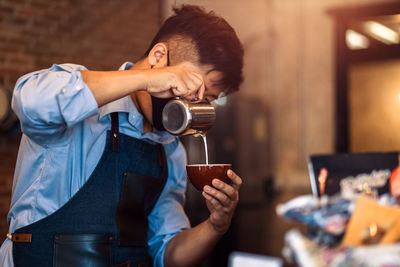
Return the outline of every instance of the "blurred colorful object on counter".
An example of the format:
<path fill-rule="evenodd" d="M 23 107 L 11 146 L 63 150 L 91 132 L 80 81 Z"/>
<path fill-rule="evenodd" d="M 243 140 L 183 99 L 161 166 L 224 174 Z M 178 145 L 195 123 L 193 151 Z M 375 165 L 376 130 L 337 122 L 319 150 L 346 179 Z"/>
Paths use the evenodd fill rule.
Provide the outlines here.
<path fill-rule="evenodd" d="M 360 197 L 358 199 L 353 213 L 348 224 L 345 235 L 343 239 L 342 246 L 358 246 L 366 244 L 390 244 L 400 240 L 400 208 L 397 206 L 393 206 L 383 205 L 370 198 Z"/>

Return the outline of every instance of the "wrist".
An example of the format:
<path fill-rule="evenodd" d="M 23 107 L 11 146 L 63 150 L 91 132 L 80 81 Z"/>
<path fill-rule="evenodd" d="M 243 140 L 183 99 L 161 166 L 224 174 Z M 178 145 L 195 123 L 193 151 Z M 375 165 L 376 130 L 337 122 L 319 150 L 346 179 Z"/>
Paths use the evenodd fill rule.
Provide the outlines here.
<path fill-rule="evenodd" d="M 146 70 L 129 70 L 131 74 L 131 79 L 133 79 L 135 86 L 136 87 L 134 91 L 147 91 L 149 85 L 148 84 L 148 75 L 146 72 Z"/>
<path fill-rule="evenodd" d="M 224 227 L 216 225 L 216 224 L 212 222 L 210 218 L 209 217 L 206 221 L 207 226 L 209 227 L 211 232 L 215 235 L 219 237 L 224 235 L 227 231 L 229 227 L 224 226 Z"/>

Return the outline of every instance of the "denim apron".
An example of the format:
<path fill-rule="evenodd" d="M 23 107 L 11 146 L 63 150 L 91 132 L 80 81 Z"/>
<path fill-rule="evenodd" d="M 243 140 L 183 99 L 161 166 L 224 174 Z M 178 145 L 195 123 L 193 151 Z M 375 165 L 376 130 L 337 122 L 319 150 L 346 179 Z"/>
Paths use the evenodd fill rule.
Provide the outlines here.
<path fill-rule="evenodd" d="M 13 257 L 15 266 L 54 266 L 58 267 L 148 266 L 147 245 L 148 217 L 165 185 L 168 173 L 165 152 L 162 144 L 154 144 L 127 136 L 119 133 L 118 113 L 112 113 L 112 130 L 107 132 L 107 140 L 104 152 L 97 166 L 83 187 L 63 206 L 52 214 L 34 223 L 16 230 L 15 233 L 30 234 L 31 238 L 30 242 L 13 242 Z"/>

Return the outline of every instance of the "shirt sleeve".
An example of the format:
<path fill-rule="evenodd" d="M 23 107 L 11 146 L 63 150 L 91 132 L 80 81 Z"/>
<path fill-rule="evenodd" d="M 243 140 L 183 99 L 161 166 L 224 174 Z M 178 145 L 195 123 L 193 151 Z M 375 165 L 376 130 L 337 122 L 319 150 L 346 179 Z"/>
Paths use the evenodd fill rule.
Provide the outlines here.
<path fill-rule="evenodd" d="M 168 146 L 166 148 L 166 153 L 168 155 L 168 179 L 164 189 L 150 215 L 149 220 L 149 233 L 148 238 L 149 254 L 153 257 L 154 266 L 164 266 L 164 258 L 165 250 L 170 240 L 179 232 L 190 227 L 189 221 L 184 211 L 183 205 L 184 206 L 186 187 L 187 183 L 185 165 L 186 167 L 186 154 L 183 146 L 179 141 L 179 145 L 174 145 L 174 151 L 170 155 Z"/>
<path fill-rule="evenodd" d="M 97 113 L 98 109 L 97 103 L 91 91 L 83 81 L 81 75 L 80 70 L 88 70 L 83 66 L 72 64 L 64 64 L 60 65 L 54 65 L 50 68 L 30 73 L 23 76 L 17 81 L 14 91 L 12 102 L 12 108 L 20 120 L 22 131 L 31 138 L 40 143 L 50 140 L 52 136 L 58 135 L 62 133 L 69 127 Z"/>

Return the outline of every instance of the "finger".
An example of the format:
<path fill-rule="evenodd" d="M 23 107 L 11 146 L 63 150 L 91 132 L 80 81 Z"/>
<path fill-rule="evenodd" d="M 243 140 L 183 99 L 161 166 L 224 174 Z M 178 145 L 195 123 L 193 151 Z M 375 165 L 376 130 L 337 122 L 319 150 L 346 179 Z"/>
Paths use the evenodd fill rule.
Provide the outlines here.
<path fill-rule="evenodd" d="M 218 179 L 213 179 L 212 181 L 212 185 L 219 190 L 223 192 L 233 201 L 239 200 L 238 199 L 238 193 L 236 189 L 229 185 L 225 183 Z"/>
<path fill-rule="evenodd" d="M 222 211 L 224 213 L 229 213 L 231 209 L 229 207 L 225 207 L 216 199 L 215 198 L 204 191 L 203 190 L 202 194 L 205 199 L 212 205 L 213 209 L 214 210 L 218 211 Z"/>
<path fill-rule="evenodd" d="M 186 74 L 188 75 L 184 75 L 183 80 L 187 89 L 187 91 L 186 96 L 193 95 L 195 94 L 198 89 L 199 80 L 194 76 L 189 73 Z"/>
<path fill-rule="evenodd" d="M 196 103 L 201 101 L 200 97 L 199 99 L 198 91 L 195 91 L 189 94 L 190 95 L 185 96 L 185 99 L 191 102 L 195 102 Z"/>
<path fill-rule="evenodd" d="M 172 87 L 171 90 L 174 96 L 183 96 L 184 94 L 182 90 L 181 90 L 177 87 Z"/>
<path fill-rule="evenodd" d="M 177 96 L 183 96 L 187 94 L 188 90 L 185 83 L 180 79 L 177 79 L 174 84 L 174 86 L 171 86 L 171 89 L 174 95 Z"/>
<path fill-rule="evenodd" d="M 161 98 L 169 98 L 174 97 L 174 95 L 172 91 L 173 90 L 169 90 L 160 92 L 152 93 L 150 94 L 154 96 L 154 97 Z"/>
<path fill-rule="evenodd" d="M 208 194 L 204 191 L 202 191 L 202 194 L 204 198 L 212 204 L 214 208 L 222 208 L 222 206 L 219 202 L 219 201 L 214 198 L 210 195 Z"/>
<path fill-rule="evenodd" d="M 201 83 L 199 89 L 198 87 L 197 93 L 198 99 L 203 99 L 205 91 L 205 84 L 203 79 L 202 78 L 201 76 Z"/>
<path fill-rule="evenodd" d="M 205 87 L 204 82 L 203 82 L 198 92 L 198 97 L 199 99 L 203 99 L 205 91 Z"/>
<path fill-rule="evenodd" d="M 242 184 L 242 179 L 235 173 L 231 170 L 228 170 L 227 173 L 228 178 L 230 178 L 232 183 L 231 182 L 231 186 L 237 190 L 239 190 Z"/>
<path fill-rule="evenodd" d="M 230 206 L 232 202 L 232 200 L 224 193 L 208 185 L 204 187 L 204 192 L 211 196 L 217 200 L 218 200 L 221 205 L 224 206 Z"/>
<path fill-rule="evenodd" d="M 191 93 L 196 93 L 198 98 L 201 99 L 202 99 L 204 95 L 205 87 L 204 83 L 203 78 L 200 74 L 193 72 L 191 73 L 192 81 L 194 82 L 193 85 Z"/>

